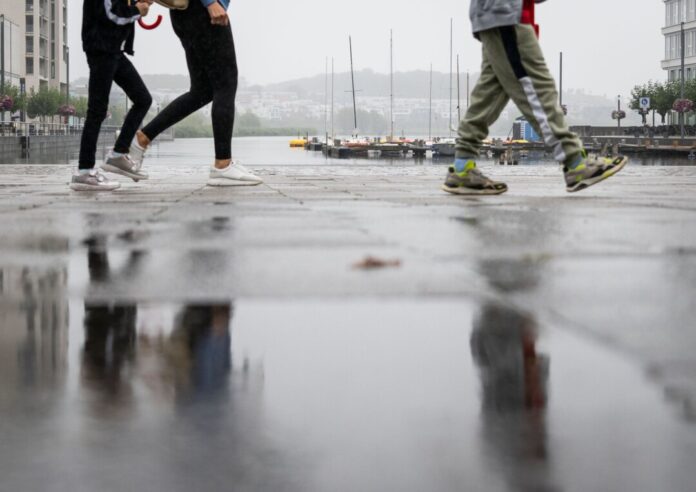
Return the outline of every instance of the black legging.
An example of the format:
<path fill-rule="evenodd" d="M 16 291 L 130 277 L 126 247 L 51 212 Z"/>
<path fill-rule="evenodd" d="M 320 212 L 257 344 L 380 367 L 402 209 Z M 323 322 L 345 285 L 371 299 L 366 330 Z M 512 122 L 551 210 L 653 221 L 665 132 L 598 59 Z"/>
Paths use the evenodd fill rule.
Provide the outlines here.
<path fill-rule="evenodd" d="M 238 79 L 238 73 L 234 43 L 231 28 L 227 26 L 212 25 L 208 13 L 199 0 L 191 0 L 188 10 L 171 12 L 172 25 L 184 48 L 191 82 L 190 90 L 176 99 L 161 111 L 158 116 L 143 128 L 143 133 L 152 141 L 161 133 L 212 101 L 212 120 L 216 159 L 221 160 L 231 159 L 231 143 L 235 112 L 235 101 Z"/>
<path fill-rule="evenodd" d="M 123 53 L 112 54 L 108 53 L 88 53 L 87 58 L 90 70 L 88 94 L 88 109 L 81 139 L 79 162 L 79 169 L 92 169 L 95 164 L 96 149 L 102 123 L 107 115 L 110 93 L 113 82 L 122 88 L 133 104 L 125 119 L 114 148 L 115 152 L 128 153 L 131 142 L 137 130 L 147 113 L 152 103 L 152 98 L 136 69 Z"/>

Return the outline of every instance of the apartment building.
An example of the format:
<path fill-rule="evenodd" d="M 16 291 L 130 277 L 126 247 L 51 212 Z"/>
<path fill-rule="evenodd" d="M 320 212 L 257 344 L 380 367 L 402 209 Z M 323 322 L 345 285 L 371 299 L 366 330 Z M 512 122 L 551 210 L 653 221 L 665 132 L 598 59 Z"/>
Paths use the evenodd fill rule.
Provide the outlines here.
<path fill-rule="evenodd" d="M 5 81 L 21 87 L 29 92 L 32 88 L 36 90 L 43 87 L 58 89 L 65 94 L 68 90 L 69 64 L 69 50 L 67 44 L 67 0 L 3 0 L 0 4 L 0 66 Z"/>

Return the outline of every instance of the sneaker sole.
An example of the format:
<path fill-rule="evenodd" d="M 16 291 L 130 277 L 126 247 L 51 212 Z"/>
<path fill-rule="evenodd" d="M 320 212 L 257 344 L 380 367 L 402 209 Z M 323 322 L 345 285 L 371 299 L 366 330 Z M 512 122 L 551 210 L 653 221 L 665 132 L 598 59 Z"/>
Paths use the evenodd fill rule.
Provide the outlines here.
<path fill-rule="evenodd" d="M 129 172 L 108 164 L 104 164 L 100 166 L 103 171 L 121 175 L 127 177 L 131 179 L 137 183 L 141 180 L 148 180 L 149 176 Z"/>
<path fill-rule="evenodd" d="M 120 188 L 120 186 L 113 187 L 95 186 L 88 185 L 82 184 L 70 184 L 70 189 L 74 191 L 100 192 L 107 192 L 114 191 Z"/>
<path fill-rule="evenodd" d="M 500 195 L 508 191 L 508 189 L 500 190 L 492 190 L 488 189 L 480 190 L 462 187 L 458 188 L 453 188 L 443 185 L 442 190 L 448 193 L 457 195 L 470 196 Z"/>
<path fill-rule="evenodd" d="M 246 186 L 257 186 L 263 184 L 263 181 L 250 181 L 234 180 L 227 178 L 212 178 L 208 180 L 207 185 L 213 187 L 223 187 Z"/>
<path fill-rule="evenodd" d="M 628 157 L 623 156 L 623 160 L 618 164 L 609 169 L 603 174 L 600 176 L 583 181 L 571 187 L 567 187 L 567 192 L 572 193 L 578 192 L 588 188 L 605 180 L 613 176 L 619 172 L 625 167 L 629 160 Z"/>

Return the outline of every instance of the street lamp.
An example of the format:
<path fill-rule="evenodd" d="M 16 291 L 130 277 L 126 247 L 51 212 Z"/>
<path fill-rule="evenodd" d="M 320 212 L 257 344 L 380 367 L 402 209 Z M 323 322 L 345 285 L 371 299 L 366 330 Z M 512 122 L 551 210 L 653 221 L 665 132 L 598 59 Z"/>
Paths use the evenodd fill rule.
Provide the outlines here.
<path fill-rule="evenodd" d="M 618 108 L 617 106 L 618 111 L 617 116 L 618 127 L 620 130 L 621 126 L 621 117 L 620 119 L 621 113 L 621 95 L 619 95 L 617 96 L 617 100 Z"/>

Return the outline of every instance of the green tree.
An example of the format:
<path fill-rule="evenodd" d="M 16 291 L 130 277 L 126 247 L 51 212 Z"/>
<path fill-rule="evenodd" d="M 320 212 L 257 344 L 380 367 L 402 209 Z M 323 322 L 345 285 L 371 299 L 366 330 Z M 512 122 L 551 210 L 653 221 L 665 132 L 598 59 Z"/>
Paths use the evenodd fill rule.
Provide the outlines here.
<path fill-rule="evenodd" d="M 653 109 L 660 115 L 662 124 L 665 124 L 665 120 L 666 116 L 672 109 L 674 101 L 679 97 L 679 84 L 675 82 L 667 82 L 665 83 L 655 83 L 653 101 L 651 101 Z"/>
<path fill-rule="evenodd" d="M 55 89 L 48 89 L 42 88 L 37 92 L 32 89 L 27 102 L 27 113 L 30 118 L 40 117 L 41 121 L 45 121 L 45 117 L 57 114 L 59 108 L 63 101 L 63 97 L 59 91 Z"/>
<path fill-rule="evenodd" d="M 86 117 L 88 105 L 88 101 L 87 98 L 81 96 L 79 97 L 70 97 L 70 103 L 75 109 L 75 116 L 81 119 Z"/>
<path fill-rule="evenodd" d="M 200 111 L 195 113 L 194 113 L 176 125 L 174 127 L 174 134 L 176 138 L 209 138 L 213 136 L 212 131 L 212 125 L 209 119 L 207 118 Z"/>
<path fill-rule="evenodd" d="M 357 118 L 358 120 L 358 130 L 362 135 L 371 134 L 373 135 L 386 134 L 389 128 L 387 119 L 380 113 L 376 111 L 370 111 L 358 110 Z M 354 117 L 352 108 L 343 108 L 336 113 L 335 121 L 337 129 L 339 133 L 351 134 L 354 130 Z"/>
<path fill-rule="evenodd" d="M 6 83 L 4 93 L 0 95 L 10 96 L 13 100 L 13 107 L 12 111 L 25 111 L 27 103 L 27 94 L 21 94 L 19 88 L 11 84 Z"/>
<path fill-rule="evenodd" d="M 243 114 L 237 116 L 236 121 L 236 125 L 241 129 L 256 129 L 261 128 L 262 124 L 260 118 L 251 111 L 248 111 Z"/>

